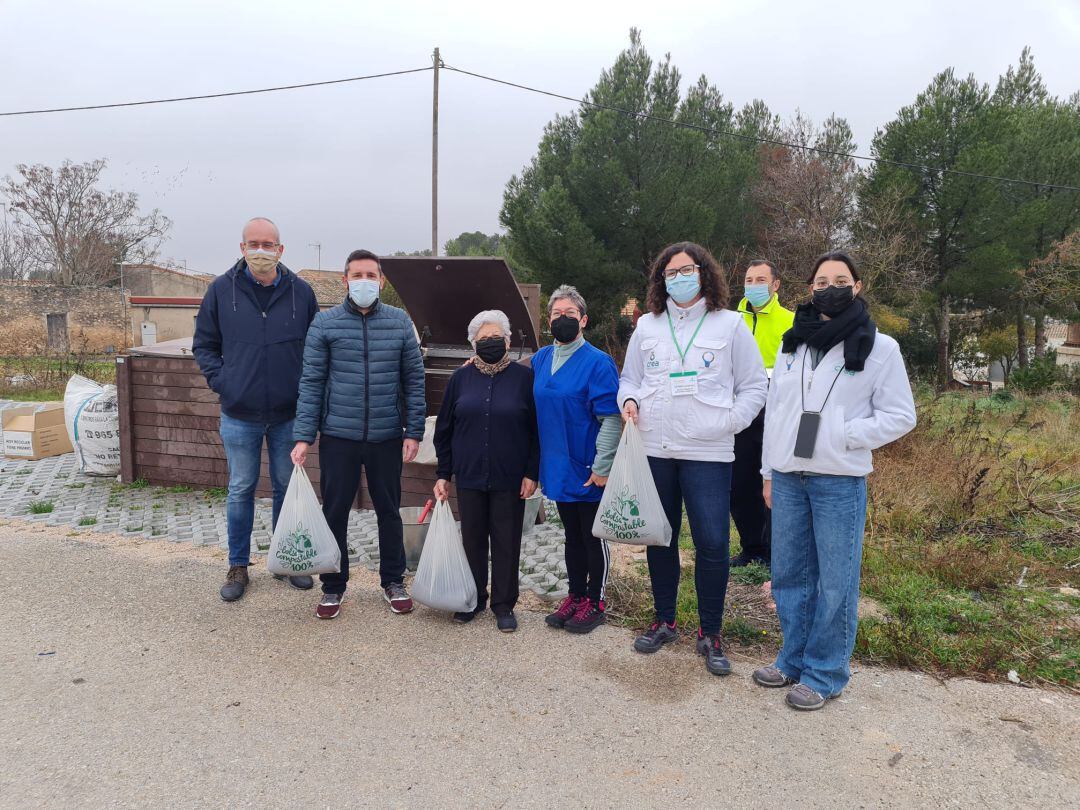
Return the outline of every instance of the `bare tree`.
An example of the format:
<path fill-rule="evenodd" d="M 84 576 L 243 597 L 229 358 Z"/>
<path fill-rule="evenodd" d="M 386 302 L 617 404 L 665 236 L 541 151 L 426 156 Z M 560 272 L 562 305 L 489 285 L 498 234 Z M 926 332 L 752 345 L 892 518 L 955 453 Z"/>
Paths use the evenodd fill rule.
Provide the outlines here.
<path fill-rule="evenodd" d="M 782 129 L 781 138 L 802 148 L 764 147 L 760 153 L 760 175 L 752 193 L 762 215 L 758 241 L 768 255 L 801 277 L 822 252 L 849 246 L 856 210 L 856 194 L 859 174 L 854 161 L 838 154 L 811 151 L 809 147 L 836 153 L 849 153 L 855 150 L 850 127 L 844 119 L 830 117 L 820 129 L 800 112 Z"/>
<path fill-rule="evenodd" d="M 916 298 L 931 282 L 931 256 L 917 229 L 917 223 L 905 202 L 904 191 L 897 186 L 875 195 L 862 198 L 853 228 L 853 246 L 868 293 L 874 299 L 888 303 L 906 305 Z"/>
<path fill-rule="evenodd" d="M 1053 244 L 1047 255 L 1034 261 L 1029 267 L 1021 271 L 1022 284 L 1021 289 L 1024 300 L 1035 305 L 1052 314 L 1068 318 L 1075 318 L 1080 311 L 1080 228 Z M 1045 350 L 1045 331 L 1041 338 L 1043 344 L 1040 348 Z"/>
<path fill-rule="evenodd" d="M 140 212 L 136 193 L 102 190 L 98 186 L 107 161 L 101 159 L 79 165 L 66 160 L 58 169 L 43 165 L 17 165 L 18 179 L 6 177 L 1 188 L 14 215 L 16 228 L 28 236 L 35 252 L 33 259 L 38 266 L 50 268 L 56 281 L 65 286 L 100 284 L 113 277 L 119 263 L 144 263 L 152 261 L 172 223 L 156 209 L 145 215 Z"/>
<path fill-rule="evenodd" d="M 0 225 L 0 280 L 7 281 L 28 279 L 36 268 L 35 257 L 36 252 L 32 237 L 13 225 L 8 218 L 6 204 L 4 204 L 4 215 Z"/>

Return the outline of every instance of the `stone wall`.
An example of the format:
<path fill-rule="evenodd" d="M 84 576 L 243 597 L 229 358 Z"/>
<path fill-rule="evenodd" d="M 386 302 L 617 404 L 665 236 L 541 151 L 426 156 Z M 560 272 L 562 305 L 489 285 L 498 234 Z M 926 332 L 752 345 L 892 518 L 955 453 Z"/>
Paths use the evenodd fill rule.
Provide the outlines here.
<path fill-rule="evenodd" d="M 88 354 L 102 354 L 110 347 L 117 352 L 128 346 L 125 304 L 118 289 L 68 287 L 32 282 L 1 282 L 0 287 L 0 356 L 36 356 L 67 353 Z M 50 322 L 52 327 L 52 339 L 50 343 Z"/>

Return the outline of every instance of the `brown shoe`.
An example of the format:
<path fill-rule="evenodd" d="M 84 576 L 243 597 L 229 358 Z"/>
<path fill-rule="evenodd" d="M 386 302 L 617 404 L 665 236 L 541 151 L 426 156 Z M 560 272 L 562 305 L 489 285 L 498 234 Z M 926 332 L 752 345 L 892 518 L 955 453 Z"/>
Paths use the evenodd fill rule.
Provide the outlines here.
<path fill-rule="evenodd" d="M 228 571 L 225 584 L 220 588 L 220 595 L 222 599 L 227 602 L 236 601 L 242 597 L 249 583 L 247 566 L 231 566 Z"/>

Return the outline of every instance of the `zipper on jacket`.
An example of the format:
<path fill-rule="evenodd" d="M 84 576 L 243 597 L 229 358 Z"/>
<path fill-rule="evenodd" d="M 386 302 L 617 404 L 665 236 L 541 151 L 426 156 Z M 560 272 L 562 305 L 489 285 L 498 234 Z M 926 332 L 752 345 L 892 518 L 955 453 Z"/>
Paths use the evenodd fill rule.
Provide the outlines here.
<path fill-rule="evenodd" d="M 363 354 L 364 366 L 364 420 L 363 441 L 368 442 L 369 422 L 369 351 L 368 322 L 367 315 L 361 314 L 363 326 L 364 344 Z"/>
<path fill-rule="evenodd" d="M 264 407 L 262 415 L 264 423 L 269 420 L 270 407 L 269 388 L 269 369 L 268 365 L 267 332 L 268 325 L 266 311 L 261 311 L 263 322 L 262 358 L 264 370 L 263 374 L 264 394 Z"/>
<path fill-rule="evenodd" d="M 756 335 L 756 329 L 758 322 L 758 314 L 755 310 L 753 313 L 753 319 L 752 334 Z"/>

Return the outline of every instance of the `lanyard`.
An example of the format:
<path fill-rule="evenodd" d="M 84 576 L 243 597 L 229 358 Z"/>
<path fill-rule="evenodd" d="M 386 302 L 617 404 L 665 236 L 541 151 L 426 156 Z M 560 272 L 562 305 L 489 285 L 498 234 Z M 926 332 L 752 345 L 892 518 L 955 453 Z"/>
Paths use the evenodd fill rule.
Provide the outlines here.
<path fill-rule="evenodd" d="M 685 357 L 692 347 L 695 340 L 708 314 L 709 314 L 707 309 L 699 321 L 684 351 L 680 346 L 674 328 L 670 312 L 666 312 L 670 330 L 674 344 L 680 358 L 680 365 L 685 367 Z"/>
<path fill-rule="evenodd" d="M 802 412 L 807 413 L 805 405 L 805 394 L 806 390 L 805 377 L 806 356 L 810 351 L 810 347 L 804 343 L 804 353 L 802 358 L 801 381 Z M 844 372 L 844 366 L 842 365 L 837 373 L 819 409 L 813 413 L 819 414 L 823 411 L 839 377 Z"/>

